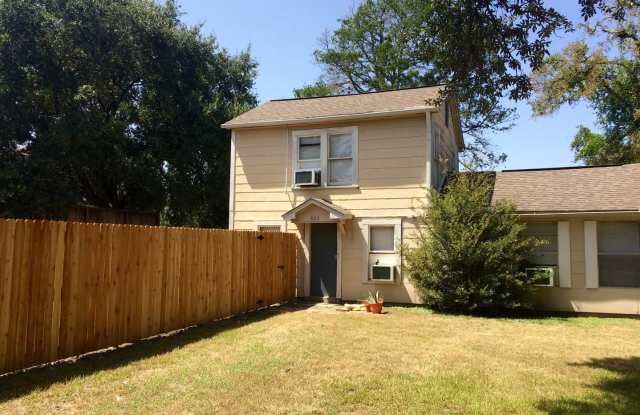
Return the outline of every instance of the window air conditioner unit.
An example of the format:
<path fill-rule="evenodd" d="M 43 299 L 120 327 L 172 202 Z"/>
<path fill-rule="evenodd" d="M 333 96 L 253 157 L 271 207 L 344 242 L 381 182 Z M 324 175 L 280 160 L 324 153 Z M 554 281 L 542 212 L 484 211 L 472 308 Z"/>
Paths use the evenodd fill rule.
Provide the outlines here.
<path fill-rule="evenodd" d="M 395 266 L 391 265 L 384 265 L 372 264 L 371 267 L 371 280 L 375 280 L 392 281 L 394 278 L 394 270 Z"/>
<path fill-rule="evenodd" d="M 551 287 L 554 286 L 555 267 L 545 266 L 539 267 L 529 267 L 524 269 L 528 277 L 536 277 L 532 282 L 533 285 L 542 286 L 547 286 Z"/>
<path fill-rule="evenodd" d="M 295 178 L 294 178 L 296 186 L 320 186 L 320 179 L 321 173 L 319 169 L 300 169 L 295 171 Z"/>

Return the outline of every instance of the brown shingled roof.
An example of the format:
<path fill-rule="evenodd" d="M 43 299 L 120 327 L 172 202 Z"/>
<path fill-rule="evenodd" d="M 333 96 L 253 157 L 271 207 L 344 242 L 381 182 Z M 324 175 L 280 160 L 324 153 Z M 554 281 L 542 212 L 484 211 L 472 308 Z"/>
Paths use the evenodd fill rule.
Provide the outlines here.
<path fill-rule="evenodd" d="M 494 192 L 492 201 L 509 200 L 515 203 L 518 211 L 523 212 L 570 212 L 640 210 L 640 163 L 624 165 L 580 168 L 566 168 L 531 170 L 519 170 L 496 172 Z"/>
<path fill-rule="evenodd" d="M 432 86 L 361 94 L 298 99 L 274 100 L 268 102 L 242 114 L 222 125 L 225 128 L 232 128 L 273 125 L 282 125 L 296 123 L 306 123 L 329 119 L 346 119 L 397 113 L 423 112 L 434 107 L 433 103 L 428 102 L 438 99 L 445 86 Z"/>

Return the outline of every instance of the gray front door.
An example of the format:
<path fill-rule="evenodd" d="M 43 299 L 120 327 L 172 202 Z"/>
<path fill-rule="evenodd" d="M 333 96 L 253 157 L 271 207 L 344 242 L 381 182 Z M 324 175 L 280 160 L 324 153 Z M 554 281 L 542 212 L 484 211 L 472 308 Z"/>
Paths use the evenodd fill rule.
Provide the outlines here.
<path fill-rule="evenodd" d="M 310 268 L 311 285 L 310 290 L 311 296 L 336 297 L 337 278 L 336 276 L 337 254 L 337 225 L 334 223 L 318 223 L 311 225 Z"/>

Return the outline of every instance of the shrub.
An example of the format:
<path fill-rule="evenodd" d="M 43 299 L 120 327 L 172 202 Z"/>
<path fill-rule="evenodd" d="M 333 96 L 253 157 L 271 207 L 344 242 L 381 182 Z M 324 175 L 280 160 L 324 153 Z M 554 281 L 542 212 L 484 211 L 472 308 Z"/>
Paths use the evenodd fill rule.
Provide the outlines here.
<path fill-rule="evenodd" d="M 525 224 L 520 221 L 512 204 L 502 202 L 491 206 L 492 180 L 490 175 L 462 173 L 456 176 L 448 183 L 442 193 L 432 190 L 430 194 L 430 203 L 420 220 L 422 229 L 415 247 L 404 249 L 406 270 L 427 305 L 440 311 L 469 312 L 493 312 L 507 309 L 526 308 L 530 306 L 531 280 L 523 271 L 527 259 L 540 241 L 524 236 Z"/>

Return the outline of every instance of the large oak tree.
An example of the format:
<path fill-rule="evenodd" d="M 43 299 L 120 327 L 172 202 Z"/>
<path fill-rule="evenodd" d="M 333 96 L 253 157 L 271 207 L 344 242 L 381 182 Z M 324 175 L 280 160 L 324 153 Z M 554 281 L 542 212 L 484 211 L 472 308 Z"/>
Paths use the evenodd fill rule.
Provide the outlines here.
<path fill-rule="evenodd" d="M 585 19 L 594 18 L 593 22 L 588 20 L 584 27 L 584 38 L 573 42 L 560 52 L 549 57 L 534 73 L 533 79 L 536 92 L 532 104 L 535 113 L 539 115 L 551 114 L 563 105 L 586 101 L 595 110 L 601 134 L 581 125 L 572 143 L 576 159 L 590 165 L 617 163 L 640 162 L 640 2 L 636 0 L 583 1 Z M 596 43 L 597 47 L 590 47 L 589 43 Z"/>
<path fill-rule="evenodd" d="M 0 6 L 0 215 L 23 217 L 64 217 L 67 207 L 80 203 L 106 207 L 147 211 L 163 211 L 168 224 L 207 226 L 226 226 L 228 179 L 228 133 L 219 126 L 241 110 L 257 104 L 252 89 L 256 65 L 247 52 L 234 57 L 218 46 L 214 38 L 202 34 L 199 27 L 190 27 L 181 22 L 178 8 L 171 0 L 161 6 L 151 0 L 1 0 Z"/>

